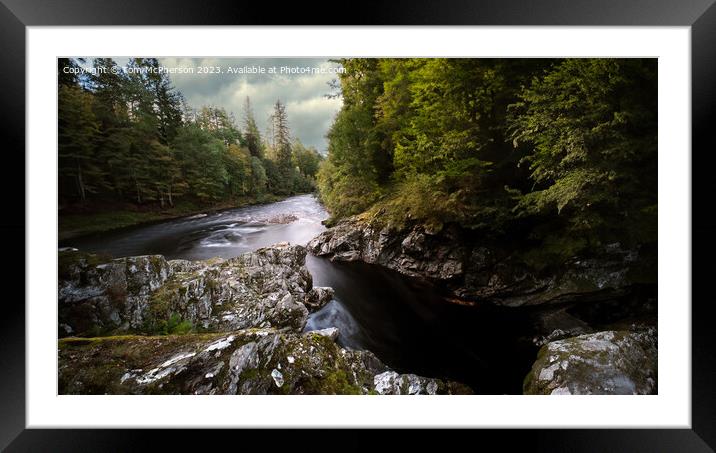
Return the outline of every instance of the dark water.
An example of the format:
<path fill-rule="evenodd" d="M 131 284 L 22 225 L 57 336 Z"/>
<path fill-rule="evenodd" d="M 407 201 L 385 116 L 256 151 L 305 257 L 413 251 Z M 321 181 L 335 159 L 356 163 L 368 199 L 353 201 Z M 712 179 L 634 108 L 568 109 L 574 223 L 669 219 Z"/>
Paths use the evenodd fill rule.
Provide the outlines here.
<path fill-rule="evenodd" d="M 529 317 L 526 311 L 489 306 L 468 307 L 446 303 L 440 293 L 428 283 L 405 277 L 395 272 L 362 263 L 334 263 L 326 259 L 308 255 L 306 264 L 317 286 L 332 286 L 335 290 L 335 299 L 310 317 L 306 328 L 310 330 L 337 326 L 340 332 L 338 343 L 345 347 L 371 350 L 390 367 L 398 371 L 457 380 L 472 386 L 478 393 L 521 393 L 521 383 L 535 356 L 536 350 L 524 337 L 531 330 Z M 87 251 L 107 253 L 116 257 L 149 254 L 163 254 L 169 259 L 205 259 L 216 256 L 227 258 L 282 241 L 304 245 L 326 228 L 320 223 L 329 215 L 312 195 L 302 195 L 272 204 L 229 210 L 218 213 L 168 221 L 151 225 L 135 227 L 64 241 L 61 246 L 71 246 Z M 298 220 L 285 224 L 272 224 L 278 215 L 294 215 Z"/>

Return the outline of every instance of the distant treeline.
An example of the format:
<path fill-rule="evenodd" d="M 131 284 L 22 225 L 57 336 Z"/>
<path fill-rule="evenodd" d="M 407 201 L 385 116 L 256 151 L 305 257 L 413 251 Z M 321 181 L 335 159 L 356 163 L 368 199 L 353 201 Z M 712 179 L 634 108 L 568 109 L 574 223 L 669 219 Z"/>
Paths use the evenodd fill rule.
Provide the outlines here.
<path fill-rule="evenodd" d="M 340 59 L 345 71 L 339 75 L 343 106 L 329 132 L 329 150 L 318 176 L 320 194 L 335 219 L 371 209 L 382 212 L 380 218 L 395 222 L 418 221 L 438 227 L 453 221 L 484 236 L 536 245 L 543 253 L 566 256 L 617 241 L 627 246 L 656 242 L 657 217 L 657 59 L 416 59 Z"/>
<path fill-rule="evenodd" d="M 262 138 L 247 97 L 240 126 L 232 114 L 219 107 L 205 106 L 197 110 L 190 108 L 181 94 L 173 87 L 167 73 L 151 69 L 160 67 L 158 59 L 131 59 L 128 64 L 132 71 L 82 71 L 77 69 L 90 62 L 68 59 L 58 59 L 59 90 L 59 200 L 61 205 L 87 202 L 123 202 L 172 206 L 178 198 L 208 204 L 249 196 L 256 197 L 267 194 L 284 195 L 314 191 L 316 173 L 322 157 L 315 149 L 306 147 L 291 137 L 285 105 L 277 100 L 271 120 L 272 137 Z M 97 58 L 90 63 L 95 68 L 118 67 L 112 59 Z"/>

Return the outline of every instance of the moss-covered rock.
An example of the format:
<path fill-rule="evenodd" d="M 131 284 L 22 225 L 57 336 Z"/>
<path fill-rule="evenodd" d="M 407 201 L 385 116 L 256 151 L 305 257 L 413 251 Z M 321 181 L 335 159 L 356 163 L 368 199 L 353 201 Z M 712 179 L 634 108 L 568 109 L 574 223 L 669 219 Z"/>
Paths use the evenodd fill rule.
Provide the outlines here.
<path fill-rule="evenodd" d="M 66 338 L 59 340 L 59 392 L 63 394 L 376 394 L 376 376 L 389 370 L 369 351 L 351 351 L 340 348 L 330 337 L 314 334 L 300 334 L 272 329 L 245 329 L 228 333 L 192 334 L 180 336 L 123 336 L 92 338 Z M 410 375 L 433 393 L 446 393 L 460 385 Z"/>
<path fill-rule="evenodd" d="M 540 349 L 537 359 L 524 381 L 524 394 L 657 394 L 657 336 L 654 327 L 639 331 L 605 331 L 573 337 L 548 343 Z"/>

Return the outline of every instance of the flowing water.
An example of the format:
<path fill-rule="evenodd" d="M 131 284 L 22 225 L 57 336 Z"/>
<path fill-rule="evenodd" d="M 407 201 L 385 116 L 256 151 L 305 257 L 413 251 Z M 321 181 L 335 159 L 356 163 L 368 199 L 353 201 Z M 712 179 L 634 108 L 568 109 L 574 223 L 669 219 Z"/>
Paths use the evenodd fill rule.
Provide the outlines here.
<path fill-rule="evenodd" d="M 521 382 L 535 356 L 535 348 L 523 338 L 530 328 L 529 316 L 523 311 L 489 306 L 467 307 L 447 303 L 438 291 L 426 282 L 405 277 L 395 272 L 363 263 L 336 263 L 308 254 L 306 262 L 315 286 L 332 286 L 335 291 L 335 299 L 309 317 L 306 330 L 339 327 L 338 343 L 344 347 L 370 350 L 389 366 L 397 371 L 453 379 L 469 384 L 479 393 L 521 393 Z M 64 241 L 59 245 L 75 247 L 85 251 L 107 253 L 115 257 L 152 254 L 162 254 L 168 259 L 200 260 L 215 257 L 229 258 L 279 242 L 305 245 L 311 239 L 326 229 L 320 222 L 329 216 L 313 195 L 301 195 L 270 204 L 227 210 L 206 215 L 202 214 L 164 222 L 121 229 Z"/>

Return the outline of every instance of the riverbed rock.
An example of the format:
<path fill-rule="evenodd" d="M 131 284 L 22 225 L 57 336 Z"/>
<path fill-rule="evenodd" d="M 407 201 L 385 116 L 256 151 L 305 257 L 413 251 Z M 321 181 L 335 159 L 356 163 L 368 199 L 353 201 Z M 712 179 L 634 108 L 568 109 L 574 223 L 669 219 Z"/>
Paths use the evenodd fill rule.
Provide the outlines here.
<path fill-rule="evenodd" d="M 369 351 L 352 351 L 341 348 L 329 337 L 310 333 L 305 335 L 273 329 L 246 329 L 238 331 L 223 333 L 158 336 L 128 336 L 93 338 L 67 338 L 59 340 L 59 393 L 64 394 L 361 394 L 381 393 L 375 389 L 376 376 L 389 370 Z M 428 393 L 469 392 L 469 388 L 453 383 L 410 375 L 393 379 L 402 391 L 404 379 L 412 393 Z"/>
<path fill-rule="evenodd" d="M 60 254 L 59 287 L 58 291 L 60 334 L 92 335 L 127 332 L 155 333 L 171 328 L 181 321 L 203 331 L 227 331 L 256 327 L 272 327 L 289 329 L 300 332 L 305 325 L 308 315 L 306 304 L 313 307 L 321 303 L 332 291 L 324 288 L 312 291 L 312 278 L 305 266 L 306 248 L 282 243 L 226 260 L 216 258 L 204 261 L 166 260 L 159 255 L 114 259 L 77 252 L 67 251 Z"/>
<path fill-rule="evenodd" d="M 333 299 L 335 293 L 333 288 L 327 287 L 314 287 L 307 293 L 305 300 L 305 304 L 309 311 L 310 312 L 314 312 L 319 310 Z"/>
<path fill-rule="evenodd" d="M 540 349 L 537 359 L 524 382 L 524 394 L 657 394 L 657 340 L 656 329 L 650 328 L 642 331 L 603 331 L 569 338 L 548 343 Z"/>
<path fill-rule="evenodd" d="M 617 243 L 605 245 L 602 252 L 587 258 L 575 256 L 549 269 L 538 269 L 527 263 L 520 250 L 510 250 L 508 245 L 490 244 L 453 224 L 445 225 L 439 230 L 416 224 L 397 229 L 383 224 L 378 217 L 368 217 L 364 215 L 345 219 L 309 242 L 307 247 L 311 253 L 338 261 L 362 261 L 387 267 L 406 275 L 431 280 L 451 291 L 456 301 L 488 301 L 495 304 L 512 307 L 549 304 L 577 301 L 596 301 L 623 296 L 635 282 L 634 275 L 639 275 L 640 282 L 655 283 L 655 259 L 644 257 L 636 250 L 624 249 Z"/>
<path fill-rule="evenodd" d="M 269 218 L 263 220 L 263 223 L 272 224 L 288 224 L 298 220 L 297 216 L 293 214 L 282 213 Z M 258 221 L 261 222 L 261 220 Z"/>

